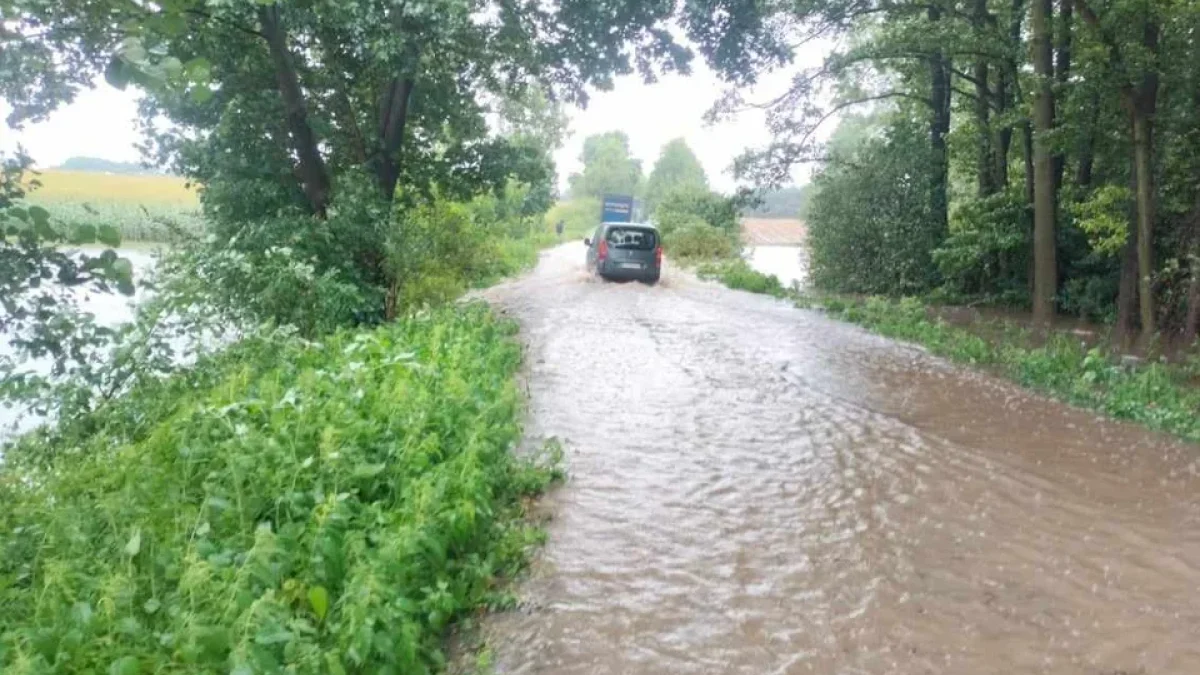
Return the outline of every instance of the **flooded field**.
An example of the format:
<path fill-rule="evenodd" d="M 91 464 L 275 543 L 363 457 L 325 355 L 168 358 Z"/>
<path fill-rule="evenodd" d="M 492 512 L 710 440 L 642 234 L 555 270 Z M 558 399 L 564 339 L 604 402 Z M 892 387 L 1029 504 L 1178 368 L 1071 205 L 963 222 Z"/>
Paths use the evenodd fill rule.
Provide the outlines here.
<path fill-rule="evenodd" d="M 763 297 L 730 291 L 670 270 L 661 286 L 599 283 L 582 271 L 583 248 L 571 244 L 547 253 L 535 274 L 488 291 L 489 300 L 520 321 L 528 348 L 531 438 L 559 437 L 566 444 L 571 481 L 548 499 L 550 540 L 532 577 L 521 589 L 523 608 L 496 617 L 485 631 L 500 674 L 740 673 L 1194 674 L 1200 666 L 1200 449 L 1023 393 L 1011 385 L 953 366 L 919 351 Z"/>

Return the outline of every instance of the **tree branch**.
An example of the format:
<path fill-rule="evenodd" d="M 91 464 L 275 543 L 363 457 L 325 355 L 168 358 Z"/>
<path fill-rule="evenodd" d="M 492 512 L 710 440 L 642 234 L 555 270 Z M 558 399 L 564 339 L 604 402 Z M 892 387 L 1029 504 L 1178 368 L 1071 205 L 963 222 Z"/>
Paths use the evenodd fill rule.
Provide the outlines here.
<path fill-rule="evenodd" d="M 857 98 L 836 105 L 824 114 L 810 127 L 801 139 L 801 143 L 806 143 L 816 131 L 820 127 L 833 116 L 845 109 L 870 102 L 895 98 L 905 98 L 917 100 L 927 105 L 931 105 L 929 100 L 908 92 L 898 91 L 892 91 L 880 94 Z"/>
<path fill-rule="evenodd" d="M 211 20 L 236 30 L 262 39 L 266 39 L 264 33 L 253 29 L 231 20 L 216 16 L 208 12 L 198 9 L 191 8 L 184 11 L 187 14 L 205 20 Z"/>

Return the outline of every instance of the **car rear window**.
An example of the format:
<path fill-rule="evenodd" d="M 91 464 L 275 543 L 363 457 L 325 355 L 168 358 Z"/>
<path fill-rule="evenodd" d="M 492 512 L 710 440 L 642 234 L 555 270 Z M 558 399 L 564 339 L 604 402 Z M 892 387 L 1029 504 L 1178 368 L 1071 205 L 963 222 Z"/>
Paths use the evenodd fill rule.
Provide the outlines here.
<path fill-rule="evenodd" d="M 620 227 L 609 228 L 606 239 L 610 247 L 619 249 L 638 250 L 654 250 L 657 245 L 656 233 L 652 230 L 642 228 Z"/>

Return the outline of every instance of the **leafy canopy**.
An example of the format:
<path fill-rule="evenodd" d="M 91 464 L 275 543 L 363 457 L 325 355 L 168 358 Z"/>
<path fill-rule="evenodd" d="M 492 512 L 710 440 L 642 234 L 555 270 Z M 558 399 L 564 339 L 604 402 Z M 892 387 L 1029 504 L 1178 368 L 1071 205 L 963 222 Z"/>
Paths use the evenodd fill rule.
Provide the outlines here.
<path fill-rule="evenodd" d="M 648 210 L 653 211 L 654 207 L 670 192 L 678 190 L 705 191 L 708 187 L 708 179 L 703 167 L 684 139 L 676 138 L 665 144 L 646 184 L 646 202 Z"/>
<path fill-rule="evenodd" d="M 629 138 L 623 131 L 612 131 L 585 138 L 580 160 L 583 165 L 583 171 L 569 176 L 570 191 L 572 198 L 600 197 L 606 194 L 636 195 L 640 193 L 643 181 L 641 161 L 631 157 Z"/>

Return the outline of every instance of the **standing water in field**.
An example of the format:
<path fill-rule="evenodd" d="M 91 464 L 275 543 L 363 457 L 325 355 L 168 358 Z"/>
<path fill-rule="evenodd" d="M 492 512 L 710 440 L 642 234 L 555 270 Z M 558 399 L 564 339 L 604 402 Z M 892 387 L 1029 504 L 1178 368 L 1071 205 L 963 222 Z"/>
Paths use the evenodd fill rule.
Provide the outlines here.
<path fill-rule="evenodd" d="M 785 288 L 789 288 L 796 284 L 803 286 L 807 281 L 807 251 L 800 246 L 751 246 L 746 256 L 749 263 L 754 269 L 765 274 L 773 274 L 778 278 Z"/>
<path fill-rule="evenodd" d="M 528 345 L 529 435 L 564 440 L 570 481 L 548 500 L 550 539 L 530 580 L 522 587 L 523 609 L 495 617 L 485 632 L 499 673 L 578 675 L 686 673 L 960 674 L 1194 675 L 1200 665 L 1200 449 L 1036 397 L 1010 385 L 785 303 L 701 283 L 669 269 L 661 286 L 597 283 L 582 271 L 583 250 L 575 244 L 549 252 L 534 275 L 491 290 L 489 299 L 520 321 Z"/>

